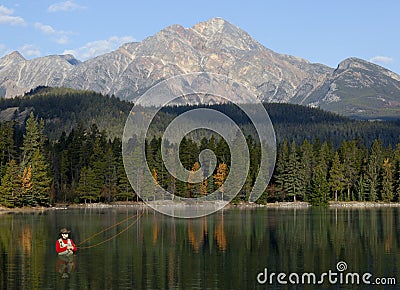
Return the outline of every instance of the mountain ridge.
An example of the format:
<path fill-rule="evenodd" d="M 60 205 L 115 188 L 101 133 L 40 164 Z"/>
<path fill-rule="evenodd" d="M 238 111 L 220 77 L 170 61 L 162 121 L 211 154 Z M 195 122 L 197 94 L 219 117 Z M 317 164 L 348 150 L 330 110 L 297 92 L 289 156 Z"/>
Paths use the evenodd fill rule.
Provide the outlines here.
<path fill-rule="evenodd" d="M 201 22 L 189 28 L 176 24 L 167 27 L 139 42 L 126 43 L 113 51 L 82 62 L 70 55 L 60 56 L 55 55 L 26 60 L 16 51 L 0 59 L 0 96 L 11 97 L 22 94 L 38 86 L 67 87 L 76 89 L 91 90 L 104 94 L 114 95 L 122 99 L 133 101 L 157 82 L 177 75 L 193 72 L 209 72 L 225 75 L 242 83 L 251 89 L 262 101 L 292 103 L 315 106 L 349 116 L 358 115 L 369 118 L 377 118 L 383 116 L 400 116 L 400 76 L 384 68 L 361 59 L 351 57 L 341 61 L 335 69 L 322 64 L 313 63 L 299 57 L 277 53 L 265 47 L 240 28 L 221 18 L 213 18 L 207 21 Z M 374 103 L 373 108 L 368 103 Z"/>

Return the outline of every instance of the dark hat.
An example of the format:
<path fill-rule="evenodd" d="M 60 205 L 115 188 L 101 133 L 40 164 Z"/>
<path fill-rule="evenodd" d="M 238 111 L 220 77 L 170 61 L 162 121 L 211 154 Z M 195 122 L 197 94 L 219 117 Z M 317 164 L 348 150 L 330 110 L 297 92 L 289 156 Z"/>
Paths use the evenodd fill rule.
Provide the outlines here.
<path fill-rule="evenodd" d="M 60 234 L 69 234 L 70 232 L 70 231 L 66 229 L 68 228 L 63 228 L 60 230 Z"/>

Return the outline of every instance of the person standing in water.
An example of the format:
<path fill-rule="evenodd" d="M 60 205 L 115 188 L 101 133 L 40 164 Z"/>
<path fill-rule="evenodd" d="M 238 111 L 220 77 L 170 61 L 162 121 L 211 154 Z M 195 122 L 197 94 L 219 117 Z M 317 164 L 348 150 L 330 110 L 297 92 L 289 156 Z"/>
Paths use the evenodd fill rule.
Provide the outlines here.
<path fill-rule="evenodd" d="M 56 242 L 56 252 L 60 255 L 71 255 L 78 250 L 73 240 L 70 237 L 70 232 L 66 228 L 62 228 L 59 234 L 59 238 Z"/>

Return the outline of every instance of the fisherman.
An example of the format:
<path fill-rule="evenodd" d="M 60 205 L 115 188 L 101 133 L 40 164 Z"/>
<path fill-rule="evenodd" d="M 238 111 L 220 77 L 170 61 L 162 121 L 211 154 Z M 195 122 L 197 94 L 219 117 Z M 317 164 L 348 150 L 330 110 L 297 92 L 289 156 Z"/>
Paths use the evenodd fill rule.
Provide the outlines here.
<path fill-rule="evenodd" d="M 56 252 L 60 255 L 71 255 L 78 250 L 77 249 L 77 248 L 70 236 L 70 231 L 65 228 L 61 228 L 59 235 L 59 239 L 56 242 Z"/>

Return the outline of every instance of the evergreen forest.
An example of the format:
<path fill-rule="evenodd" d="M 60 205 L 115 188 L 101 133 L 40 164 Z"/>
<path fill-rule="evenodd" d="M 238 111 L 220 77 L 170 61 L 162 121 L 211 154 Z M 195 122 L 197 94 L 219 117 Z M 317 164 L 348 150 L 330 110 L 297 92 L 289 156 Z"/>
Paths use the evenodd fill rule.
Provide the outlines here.
<path fill-rule="evenodd" d="M 0 101 L 0 116 L 2 120 L 0 128 L 0 204 L 7 207 L 48 206 L 60 203 L 85 203 L 141 200 L 131 188 L 125 173 L 121 152 L 121 138 L 125 121 L 133 104 L 92 92 L 58 88 L 39 87 L 22 97 Z M 281 201 L 305 201 L 315 205 L 325 205 L 331 201 L 365 201 L 400 202 L 400 121 L 373 122 L 353 120 L 318 109 L 288 104 L 264 104 L 274 126 L 278 146 L 276 164 L 269 186 L 257 202 L 263 203 Z M 258 172 L 260 151 L 259 141 L 250 122 L 234 104 L 201 106 L 178 106 L 163 108 L 153 121 L 146 145 L 147 161 L 155 182 L 176 195 L 187 197 L 196 197 L 208 194 L 220 188 L 229 173 L 230 163 L 230 153 L 226 142 L 218 136 L 200 132 L 185 137 L 179 145 L 179 155 L 185 168 L 193 172 L 199 169 L 199 153 L 206 148 L 212 150 L 217 158 L 217 166 L 211 176 L 199 184 L 175 180 L 160 161 L 161 136 L 164 129 L 173 118 L 186 111 L 200 107 L 209 107 L 227 114 L 238 124 L 246 136 L 250 157 L 250 168 L 245 184 L 233 202 L 238 203 L 247 201 Z"/>

